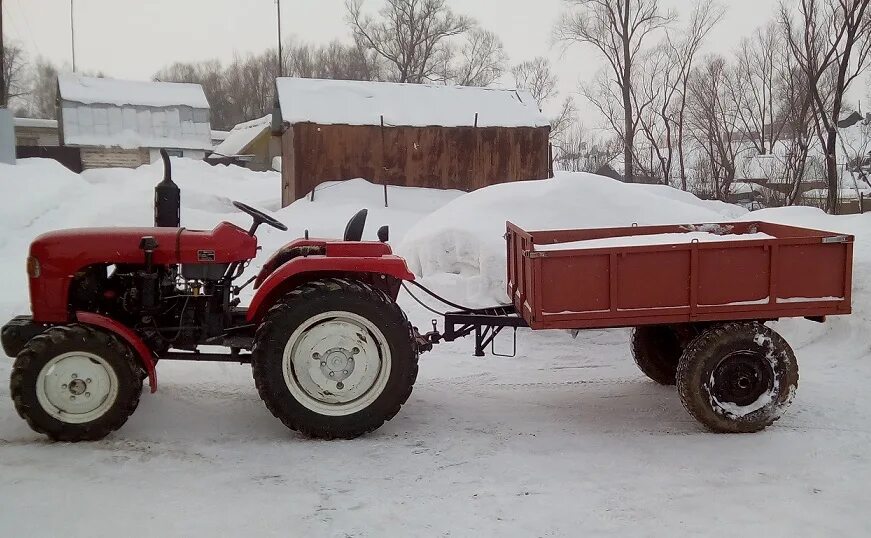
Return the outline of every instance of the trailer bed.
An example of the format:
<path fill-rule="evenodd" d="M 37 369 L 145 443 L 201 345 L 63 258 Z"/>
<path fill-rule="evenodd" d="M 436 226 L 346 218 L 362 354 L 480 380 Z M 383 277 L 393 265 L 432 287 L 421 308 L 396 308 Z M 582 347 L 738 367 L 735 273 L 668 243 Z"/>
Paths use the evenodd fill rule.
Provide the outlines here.
<path fill-rule="evenodd" d="M 508 293 L 516 310 L 532 329 L 624 327 L 645 325 L 742 320 L 770 320 L 787 317 L 821 318 L 829 315 L 850 314 L 853 236 L 804 228 L 761 222 L 747 222 L 543 231 L 526 231 L 509 222 L 507 226 Z"/>

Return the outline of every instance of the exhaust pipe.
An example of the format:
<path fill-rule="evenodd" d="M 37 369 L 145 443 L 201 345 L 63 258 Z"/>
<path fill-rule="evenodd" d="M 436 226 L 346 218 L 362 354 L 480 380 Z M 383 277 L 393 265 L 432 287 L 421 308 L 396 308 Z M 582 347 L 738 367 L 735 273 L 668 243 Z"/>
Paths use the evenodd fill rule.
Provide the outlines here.
<path fill-rule="evenodd" d="M 169 156 L 165 149 L 161 149 L 160 152 L 164 167 L 164 176 L 162 181 L 156 185 L 155 190 L 154 213 L 154 225 L 157 227 L 180 227 L 180 188 L 172 181 L 171 166 Z"/>

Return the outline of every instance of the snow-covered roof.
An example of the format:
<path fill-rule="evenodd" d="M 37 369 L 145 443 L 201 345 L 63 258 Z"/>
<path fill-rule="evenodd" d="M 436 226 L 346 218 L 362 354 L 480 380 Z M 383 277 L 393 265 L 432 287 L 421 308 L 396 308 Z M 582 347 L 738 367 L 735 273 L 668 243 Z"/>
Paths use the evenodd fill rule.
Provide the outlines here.
<path fill-rule="evenodd" d="M 215 157 L 229 157 L 244 154 L 247 147 L 257 138 L 263 133 L 270 129 L 272 116 L 268 115 L 263 117 L 236 125 L 229 133 L 222 143 L 216 146 L 212 155 Z"/>
<path fill-rule="evenodd" d="M 202 87 L 198 84 L 124 80 L 81 76 L 77 74 L 62 74 L 58 76 L 59 95 L 62 100 L 88 104 L 107 104 L 119 106 L 132 105 L 155 107 L 178 106 L 207 109 L 209 105 Z"/>
<path fill-rule="evenodd" d="M 214 141 L 222 141 L 226 139 L 229 134 L 229 131 L 217 130 L 212 129 L 211 132 L 211 139 Z"/>
<path fill-rule="evenodd" d="M 455 127 L 476 125 L 482 127 L 541 127 L 550 125 L 533 96 L 526 91 L 456 86 L 291 78 L 277 78 L 276 84 L 282 121 L 292 124 L 299 123 L 362 125 L 380 125 L 382 115 L 386 126 L 434 126 Z"/>
<path fill-rule="evenodd" d="M 31 128 L 36 128 L 57 129 L 58 124 L 57 120 L 36 118 L 26 118 L 14 117 L 14 127 Z"/>
<path fill-rule="evenodd" d="M 62 136 L 64 145 L 133 148 L 212 149 L 209 106 L 201 85 L 104 79 L 66 74 L 58 77 L 61 104 Z"/>

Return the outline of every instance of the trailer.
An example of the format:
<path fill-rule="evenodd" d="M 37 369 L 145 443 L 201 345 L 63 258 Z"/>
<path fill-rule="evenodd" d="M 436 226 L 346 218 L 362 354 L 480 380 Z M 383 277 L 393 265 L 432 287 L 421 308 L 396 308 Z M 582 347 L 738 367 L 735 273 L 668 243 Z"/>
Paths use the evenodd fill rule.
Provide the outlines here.
<path fill-rule="evenodd" d="M 683 404 L 692 415 L 711 430 L 719 432 L 756 432 L 776 421 L 794 397 L 799 377 L 795 354 L 783 338 L 764 323 L 784 318 L 802 318 L 823 323 L 827 316 L 851 313 L 853 236 L 767 222 L 739 222 L 590 229 L 527 231 L 508 221 L 505 235 L 507 255 L 507 293 L 513 303 L 486 308 L 453 310 L 444 315 L 444 333 L 432 332 L 427 336 L 433 343 L 474 335 L 474 355 L 483 357 L 488 346 L 495 355 L 494 340 L 506 328 L 513 329 L 516 352 L 516 328 L 573 330 L 633 327 L 631 350 L 638 367 L 654 381 L 664 385 L 677 385 Z"/>

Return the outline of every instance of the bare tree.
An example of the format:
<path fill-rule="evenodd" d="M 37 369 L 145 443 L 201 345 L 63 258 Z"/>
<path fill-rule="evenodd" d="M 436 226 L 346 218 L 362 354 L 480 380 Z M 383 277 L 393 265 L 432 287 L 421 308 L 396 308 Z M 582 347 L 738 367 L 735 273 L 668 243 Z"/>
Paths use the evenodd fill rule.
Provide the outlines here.
<path fill-rule="evenodd" d="M 739 122 L 736 111 L 728 94 L 727 81 L 730 75 L 728 65 L 723 57 L 712 56 L 696 69 L 689 83 L 690 100 L 688 106 L 688 124 L 710 172 L 711 192 L 717 199 L 726 200 L 736 176 L 737 163 L 740 147 L 736 138 Z"/>
<path fill-rule="evenodd" d="M 818 123 L 818 136 L 825 152 L 826 172 L 828 192 L 826 211 L 833 214 L 837 207 L 840 187 L 837 163 L 837 123 L 842 109 L 845 92 L 867 67 L 871 48 L 871 0 L 801 0 L 797 10 L 797 22 L 787 4 L 781 4 L 780 20 L 784 27 L 790 49 L 805 74 L 811 94 L 815 116 Z"/>
<path fill-rule="evenodd" d="M 34 66 L 31 74 L 29 100 L 29 111 L 34 117 L 51 119 L 55 119 L 57 114 L 57 83 L 58 69 L 50 60 L 39 57 Z"/>
<path fill-rule="evenodd" d="M 26 61 L 25 54 L 22 48 L 13 44 L 6 44 L 3 50 L 3 60 L 2 64 L 3 74 L 2 80 L 3 84 L 0 87 L 0 107 L 5 107 L 14 99 L 22 96 L 26 93 L 25 84 L 25 75 Z"/>
<path fill-rule="evenodd" d="M 685 130 L 686 132 L 686 116 L 689 84 L 695 65 L 695 61 L 704 40 L 712 29 L 721 21 L 725 13 L 725 7 L 713 0 L 699 0 L 692 12 L 689 22 L 681 39 L 675 42 L 669 40 L 674 55 L 679 58 L 678 81 L 678 90 L 679 102 L 675 115 L 675 121 L 677 125 L 677 142 L 681 190 L 687 190 Z"/>
<path fill-rule="evenodd" d="M 474 27 L 472 18 L 456 14 L 446 5 L 445 0 L 388 0 L 377 16 L 365 15 L 362 11 L 363 0 L 347 0 L 346 5 L 347 19 L 356 41 L 374 52 L 388 64 L 390 69 L 389 79 L 398 82 L 423 83 L 438 78 L 440 60 L 446 54 L 450 38 L 466 33 Z"/>
<path fill-rule="evenodd" d="M 511 70 L 517 88 L 529 91 L 539 104 L 542 105 L 557 95 L 557 88 L 558 78 L 552 69 L 550 61 L 544 57 L 536 57 L 536 58 L 522 62 L 513 67 Z"/>
<path fill-rule="evenodd" d="M 565 0 L 571 7 L 561 18 L 555 29 L 556 38 L 568 43 L 572 42 L 591 45 L 597 49 L 608 62 L 613 81 L 619 89 L 623 112 L 624 180 L 631 182 L 634 174 L 633 155 L 635 127 L 631 89 L 633 70 L 638 55 L 649 37 L 657 31 L 668 26 L 675 18 L 673 13 L 665 13 L 660 9 L 658 0 Z"/>
<path fill-rule="evenodd" d="M 577 114 L 577 110 L 573 98 L 569 96 L 562 101 L 558 114 L 550 118 L 550 139 L 556 146 L 560 146 L 569 130 L 575 123 Z"/>
<path fill-rule="evenodd" d="M 560 143 L 559 152 L 554 159 L 555 165 L 558 169 L 573 172 L 580 172 L 597 173 L 621 152 L 622 145 L 620 141 L 615 138 L 601 138 L 592 133 L 581 124 L 577 123 L 568 131 Z"/>
<path fill-rule="evenodd" d="M 785 124 L 777 121 L 776 85 L 779 81 L 779 70 L 783 68 L 784 58 L 782 52 L 786 46 L 783 34 L 774 22 L 756 31 L 752 38 L 744 38 L 736 55 L 737 61 L 734 75 L 729 81 L 729 91 L 735 103 L 742 131 L 759 155 L 765 155 L 771 152 Z"/>
<path fill-rule="evenodd" d="M 467 33 L 465 42 L 456 55 L 456 65 L 451 67 L 447 74 L 446 80 L 463 86 L 488 86 L 500 78 L 505 69 L 506 56 L 502 42 L 497 35 L 489 31 L 476 28 Z"/>

